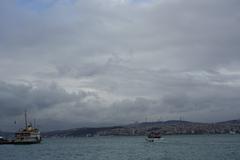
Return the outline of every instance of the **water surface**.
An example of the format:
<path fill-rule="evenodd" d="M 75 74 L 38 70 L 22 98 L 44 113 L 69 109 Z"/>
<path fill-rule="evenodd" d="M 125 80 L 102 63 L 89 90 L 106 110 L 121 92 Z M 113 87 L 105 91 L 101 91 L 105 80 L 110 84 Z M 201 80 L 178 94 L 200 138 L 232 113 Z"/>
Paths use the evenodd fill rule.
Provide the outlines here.
<path fill-rule="evenodd" d="M 145 142 L 144 137 L 101 137 L 79 138 L 45 138 L 42 144 L 32 145 L 0 145 L 0 160 L 240 160 L 240 135 L 213 135 L 209 136 L 205 135 L 196 135 L 194 136 L 165 136 L 164 139 L 157 143 Z"/>

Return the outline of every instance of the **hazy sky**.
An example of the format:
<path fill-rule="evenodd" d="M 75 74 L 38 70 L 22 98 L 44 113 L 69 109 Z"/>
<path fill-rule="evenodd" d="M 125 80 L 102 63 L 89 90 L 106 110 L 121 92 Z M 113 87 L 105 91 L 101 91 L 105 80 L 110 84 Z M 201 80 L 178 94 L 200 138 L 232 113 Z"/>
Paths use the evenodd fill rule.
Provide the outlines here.
<path fill-rule="evenodd" d="M 240 0 L 235 0 L 0 0 L 0 130 L 13 130 L 23 125 L 23 113 L 26 108 L 29 112 L 31 119 L 36 118 L 41 129 L 48 130 L 67 128 L 122 124 L 132 123 L 136 121 L 149 121 L 178 119 L 182 117 L 189 121 L 212 122 L 240 118 Z M 17 121 L 17 126 L 12 122 Z"/>

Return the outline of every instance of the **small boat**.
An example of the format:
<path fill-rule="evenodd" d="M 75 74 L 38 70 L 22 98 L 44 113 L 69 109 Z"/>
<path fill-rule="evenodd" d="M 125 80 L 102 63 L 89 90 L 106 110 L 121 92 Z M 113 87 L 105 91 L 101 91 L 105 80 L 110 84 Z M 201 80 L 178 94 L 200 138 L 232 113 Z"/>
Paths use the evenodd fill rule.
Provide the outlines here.
<path fill-rule="evenodd" d="M 160 132 L 150 132 L 145 139 L 147 142 L 156 142 L 160 140 L 161 139 L 161 135 Z"/>
<path fill-rule="evenodd" d="M 15 133 L 15 138 L 13 142 L 15 144 L 35 144 L 40 143 L 42 139 L 40 133 L 40 132 L 37 128 L 33 127 L 31 123 L 28 123 L 27 117 L 27 113 L 25 110 L 25 128 L 21 130 L 20 131 Z"/>
<path fill-rule="evenodd" d="M 0 145 L 7 144 L 13 144 L 13 141 L 6 139 L 2 137 L 0 137 Z"/>

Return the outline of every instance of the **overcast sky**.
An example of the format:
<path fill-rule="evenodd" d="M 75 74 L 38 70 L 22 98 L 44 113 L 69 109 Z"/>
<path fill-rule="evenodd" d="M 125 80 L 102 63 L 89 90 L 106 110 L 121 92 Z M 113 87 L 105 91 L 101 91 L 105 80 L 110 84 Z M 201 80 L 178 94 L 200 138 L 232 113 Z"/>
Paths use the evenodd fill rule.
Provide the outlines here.
<path fill-rule="evenodd" d="M 184 120 L 204 122 L 214 122 L 240 118 L 240 4 L 239 0 L 0 0 L 0 130 L 14 130 L 23 124 L 23 113 L 26 108 L 29 113 L 29 119 L 36 118 L 40 129 L 46 130 L 126 124 L 135 122 L 177 119 L 184 116 Z M 17 126 L 12 122 L 17 121 Z"/>

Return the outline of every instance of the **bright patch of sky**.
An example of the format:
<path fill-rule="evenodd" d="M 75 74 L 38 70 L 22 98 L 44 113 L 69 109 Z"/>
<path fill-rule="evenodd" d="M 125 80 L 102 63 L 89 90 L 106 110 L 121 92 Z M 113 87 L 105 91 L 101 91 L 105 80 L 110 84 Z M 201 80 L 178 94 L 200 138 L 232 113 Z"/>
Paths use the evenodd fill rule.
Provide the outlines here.
<path fill-rule="evenodd" d="M 40 11 L 44 11 L 54 6 L 54 4 L 58 3 L 61 2 L 59 3 L 64 3 L 66 5 L 70 5 L 74 4 L 77 0 L 60 0 L 62 1 L 56 0 L 16 0 L 18 6 L 25 7 L 32 10 L 42 12 Z"/>

